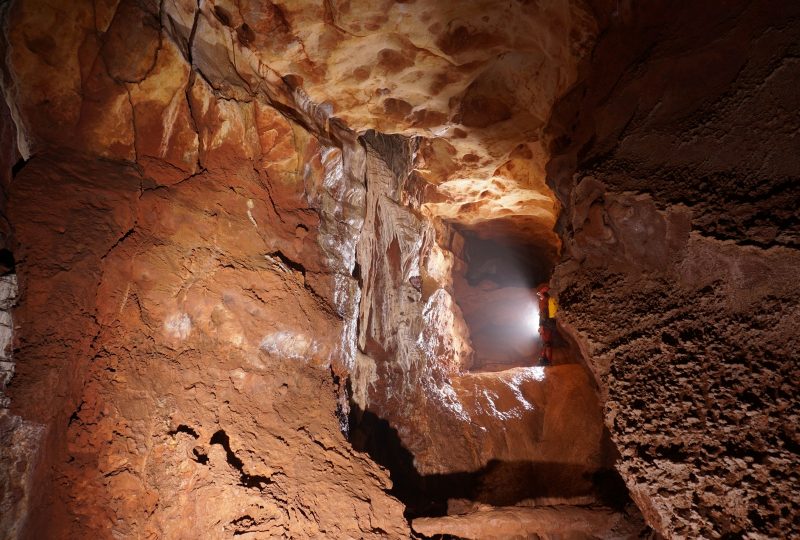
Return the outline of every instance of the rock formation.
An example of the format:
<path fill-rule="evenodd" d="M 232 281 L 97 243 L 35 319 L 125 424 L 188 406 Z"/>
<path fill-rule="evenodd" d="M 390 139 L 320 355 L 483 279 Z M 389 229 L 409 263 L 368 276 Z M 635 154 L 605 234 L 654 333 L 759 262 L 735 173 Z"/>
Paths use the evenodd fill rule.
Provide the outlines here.
<path fill-rule="evenodd" d="M 605 420 L 622 455 L 618 468 L 650 525 L 667 537 L 789 537 L 798 531 L 798 401 L 797 330 L 800 326 L 797 247 L 800 230 L 798 176 L 798 101 L 794 87 L 800 75 L 796 44 L 800 33 L 797 5 L 774 10 L 758 2 L 725 3 L 726 17 L 713 1 L 699 10 L 632 6 L 619 14 L 625 33 L 610 30 L 594 49 L 598 65 L 557 109 L 551 122 L 556 152 L 550 164 L 550 181 L 566 207 L 561 222 L 564 256 L 554 279 L 563 306 L 562 321 L 581 343 L 605 401 Z"/>
<path fill-rule="evenodd" d="M 448 534 L 466 538 L 782 537 L 800 530 L 798 507 L 798 239 L 798 43 L 800 10 L 788 2 L 706 2 L 702 6 L 616 1 L 515 2 L 187 0 L 14 0 L 2 4 L 3 102 L 0 114 L 0 401 L 0 530 L 8 538 L 409 538 Z M 561 303 L 554 365 L 538 367 L 534 286 L 547 280 Z"/>

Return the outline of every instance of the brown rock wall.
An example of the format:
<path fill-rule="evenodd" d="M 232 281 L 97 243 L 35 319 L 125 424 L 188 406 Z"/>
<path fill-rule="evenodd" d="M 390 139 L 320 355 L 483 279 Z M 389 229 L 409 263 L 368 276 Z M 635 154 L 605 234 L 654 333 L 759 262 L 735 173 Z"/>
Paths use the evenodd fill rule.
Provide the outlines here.
<path fill-rule="evenodd" d="M 649 523 L 667 537 L 784 537 L 797 529 L 797 439 L 794 427 L 798 410 L 795 330 L 798 326 L 797 249 L 797 140 L 791 133 L 798 121 L 787 81 L 797 79 L 795 46 L 799 14 L 787 2 L 780 11 L 763 2 L 711 3 L 685 11 L 668 4 L 621 6 L 610 19 L 607 33 L 594 52 L 598 67 L 589 70 L 586 80 L 559 106 L 552 123 L 556 156 L 549 166 L 552 182 L 567 207 L 561 224 L 566 255 L 554 278 L 562 308 L 562 321 L 579 339 L 606 399 L 605 420 L 623 457 L 618 467 Z M 565 131 L 567 117 L 578 121 Z"/>
<path fill-rule="evenodd" d="M 10 217 L 22 277 L 17 344 L 20 366 L 11 394 L 14 412 L 48 427 L 41 446 L 22 429 L 11 430 L 9 464 L 25 452 L 41 458 L 34 482 L 15 494 L 15 504 L 33 501 L 19 512 L 23 537 L 151 534 L 167 537 L 229 537 L 235 534 L 345 537 L 404 536 L 408 530 L 398 502 L 387 496 L 388 478 L 377 466 L 352 452 L 341 433 L 347 405 L 343 388 L 332 384 L 331 371 L 346 376 L 355 352 L 353 317 L 358 298 L 351 274 L 361 206 L 358 196 L 364 160 L 347 129 L 330 123 L 322 110 L 273 75 L 271 95 L 234 101 L 190 67 L 197 46 L 197 6 L 124 3 L 108 7 L 82 5 L 67 16 L 74 24 L 55 26 L 61 7 L 14 4 L 7 13 L 6 38 L 10 54 L 5 89 L 26 151 L 37 153 L 14 179 Z M 48 50 L 31 46 L 31 35 L 53 48 L 77 49 L 79 67 L 47 70 Z M 85 99 L 74 104 L 67 95 L 80 85 Z M 29 28 L 23 37 L 17 23 Z"/>
<path fill-rule="evenodd" d="M 0 142 L 18 141 L 0 160 L 3 246 L 12 247 L 20 267 L 10 413 L 2 419 L 3 460 L 21 469 L 2 505 L 14 514 L 5 528 L 29 537 L 189 536 L 402 537 L 410 533 L 385 471 L 346 444 L 350 401 L 389 422 L 413 457 L 416 475 L 486 473 L 483 487 L 511 505 L 523 495 L 504 492 L 528 477 L 540 496 L 592 498 L 592 477 L 614 457 L 602 427 L 595 384 L 606 407 L 603 417 L 623 457 L 618 467 L 649 523 L 667 537 L 779 534 L 794 530 L 797 484 L 797 261 L 797 9 L 788 2 L 711 2 L 677 7 L 667 2 L 466 3 L 414 2 L 83 1 L 70 3 L 19 0 L 2 5 L 5 107 Z M 463 234 L 488 240 L 502 236 L 540 253 L 542 269 L 564 253 L 553 283 L 564 306 L 560 326 L 584 353 L 587 366 L 523 367 L 500 374 L 463 373 L 475 363 L 465 316 L 455 298 L 466 260 Z M 467 318 L 481 309 L 481 295 L 463 298 Z M 524 521 L 530 513 L 499 512 Z"/>
<path fill-rule="evenodd" d="M 336 392 L 328 369 L 343 326 L 332 307 L 306 286 L 303 272 L 270 253 L 297 240 L 271 227 L 266 189 L 254 172 L 243 169 L 234 176 L 205 173 L 173 187 L 146 188 L 135 169 L 111 162 L 36 156 L 16 178 L 12 195 L 22 282 L 18 341 L 19 375 L 11 394 L 14 410 L 49 426 L 43 449 L 45 466 L 39 475 L 26 534 L 31 537 L 134 535 L 228 537 L 234 534 L 379 537 L 404 535 L 401 504 L 385 495 L 389 480 L 378 467 L 349 449 L 336 420 Z M 40 191 L 62 190 L 63 206 L 42 206 Z M 276 309 L 282 305 L 295 305 L 293 310 Z"/>

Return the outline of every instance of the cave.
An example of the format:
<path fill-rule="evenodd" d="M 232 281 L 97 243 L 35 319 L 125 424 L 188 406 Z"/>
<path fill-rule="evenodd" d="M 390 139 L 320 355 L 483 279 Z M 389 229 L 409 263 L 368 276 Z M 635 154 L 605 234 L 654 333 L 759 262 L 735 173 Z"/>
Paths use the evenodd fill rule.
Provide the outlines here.
<path fill-rule="evenodd" d="M 7 0 L 0 5 L 0 537 L 9 539 L 92 538 L 571 539 L 790 538 L 800 535 L 800 368 L 797 357 L 800 322 L 800 3 L 786 1 L 714 0 L 698 3 L 620 0 L 508 1 Z"/>
<path fill-rule="evenodd" d="M 465 233 L 463 250 L 464 262 L 462 272 L 458 273 L 454 283 L 454 299 L 462 312 L 474 354 L 470 371 L 497 371 L 518 366 L 534 366 L 542 349 L 538 332 L 540 324 L 539 303 L 536 294 L 537 286 L 548 281 L 547 261 L 540 262 L 541 255 L 535 247 L 510 243 L 502 238 L 483 238 L 473 233 Z"/>

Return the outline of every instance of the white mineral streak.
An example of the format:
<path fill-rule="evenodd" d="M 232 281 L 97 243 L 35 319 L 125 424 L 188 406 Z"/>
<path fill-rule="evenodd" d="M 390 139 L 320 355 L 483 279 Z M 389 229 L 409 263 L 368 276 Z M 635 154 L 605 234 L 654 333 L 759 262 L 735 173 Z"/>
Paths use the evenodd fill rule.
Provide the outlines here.
<path fill-rule="evenodd" d="M 163 133 L 159 148 L 159 157 L 164 158 L 167 154 L 178 114 L 182 102 L 185 98 L 184 92 L 175 92 L 168 106 L 164 112 L 162 121 Z"/>
<path fill-rule="evenodd" d="M 269 255 L 265 255 L 264 258 L 269 262 L 276 267 L 282 272 L 286 274 L 291 274 L 291 270 L 282 262 L 280 258 Z"/>
<path fill-rule="evenodd" d="M 14 373 L 14 364 L 11 353 L 11 345 L 13 334 L 13 325 L 11 312 L 17 293 L 17 282 L 16 275 L 13 274 L 0 277 L 0 407 L 4 408 L 8 406 L 8 401 L 3 392 L 12 378 Z"/>
<path fill-rule="evenodd" d="M 258 228 L 257 222 L 256 221 L 252 213 L 254 206 L 252 199 L 248 199 L 246 204 L 247 210 L 246 212 L 249 220 L 254 226 L 254 227 Z"/>
<path fill-rule="evenodd" d="M 191 320 L 188 314 L 184 313 L 177 313 L 167 318 L 164 323 L 164 330 L 167 335 L 173 338 L 183 340 L 187 339 L 191 335 L 192 325 Z"/>
<path fill-rule="evenodd" d="M 263 337 L 260 343 L 260 348 L 272 356 L 282 359 L 299 360 L 303 360 L 307 361 L 313 358 L 318 353 L 320 346 L 316 341 L 305 334 L 288 330 L 280 330 L 268 334 Z"/>
<path fill-rule="evenodd" d="M 354 369 L 353 368 L 351 376 L 352 394 L 353 401 L 363 410 L 367 408 L 369 388 L 375 384 L 378 380 L 377 369 L 374 359 L 358 351 Z"/>
<path fill-rule="evenodd" d="M 342 317 L 343 323 L 338 350 L 342 362 L 348 371 L 352 372 L 356 362 L 357 346 L 358 308 L 361 296 L 361 291 L 357 283 L 352 277 L 335 274 L 334 279 L 335 286 L 334 291 L 334 303 L 338 315 Z"/>
<path fill-rule="evenodd" d="M 357 320 L 361 291 L 356 280 L 352 276 L 356 260 L 356 247 L 363 223 L 364 187 L 360 182 L 350 176 L 350 168 L 346 166 L 345 160 L 358 160 L 350 151 L 343 151 L 337 148 L 327 147 L 322 150 L 322 162 L 324 167 L 323 188 L 321 204 L 325 210 L 320 229 L 320 243 L 327 257 L 326 264 L 334 273 L 334 308 L 343 321 L 343 326 L 338 346 L 332 353 L 339 356 L 340 360 L 347 370 L 353 372 L 357 350 Z"/>
<path fill-rule="evenodd" d="M 29 494 L 31 490 L 33 468 L 45 429 L 44 425 L 28 422 L 21 417 L 9 413 L 10 399 L 3 393 L 14 375 L 15 367 L 11 351 L 11 345 L 13 337 L 13 321 L 11 312 L 17 297 L 17 278 L 15 274 L 0 277 L 0 424 L 3 428 L 0 438 L 0 460 L 7 467 L 6 472 L 0 471 L 0 483 L 9 488 L 7 472 L 14 472 L 13 480 L 19 484 L 13 489 L 0 489 L 0 530 L 5 531 L 9 538 L 17 538 L 21 527 L 27 519 Z"/>

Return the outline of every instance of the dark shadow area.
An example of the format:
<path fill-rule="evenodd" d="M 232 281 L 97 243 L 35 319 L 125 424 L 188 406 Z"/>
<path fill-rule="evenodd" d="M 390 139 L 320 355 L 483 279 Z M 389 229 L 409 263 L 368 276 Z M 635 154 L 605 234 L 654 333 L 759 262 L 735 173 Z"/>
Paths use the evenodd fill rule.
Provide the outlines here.
<path fill-rule="evenodd" d="M 3 276 L 15 273 L 16 267 L 15 259 L 12 252 L 7 249 L 0 249 L 0 276 Z"/>
<path fill-rule="evenodd" d="M 582 360 L 582 355 L 578 346 L 574 339 L 568 333 L 564 332 L 557 323 L 552 332 L 553 356 L 552 365 L 573 364 L 586 364 Z M 590 379 L 594 381 L 594 377 L 590 374 Z"/>
<path fill-rule="evenodd" d="M 29 161 L 21 158 L 12 166 L 11 173 L 12 171 L 12 178 L 14 178 L 22 171 Z"/>
<path fill-rule="evenodd" d="M 253 475 L 247 474 L 244 470 L 244 464 L 233 451 L 230 445 L 230 441 L 228 436 L 224 430 L 219 430 L 210 438 L 210 444 L 219 444 L 225 451 L 228 464 L 238 471 L 240 478 L 240 484 L 249 488 L 264 489 L 262 488 L 272 482 L 267 476 L 261 475 Z M 201 463 L 207 462 L 207 458 L 205 461 L 200 461 L 202 456 L 195 453 Z"/>
<path fill-rule="evenodd" d="M 523 244 L 499 238 L 485 238 L 469 230 L 463 228 L 459 230 L 464 239 L 464 259 L 468 266 L 465 276 L 470 286 L 475 286 L 485 280 L 491 281 L 499 287 L 518 287 L 535 288 L 537 284 L 548 280 L 554 266 L 549 255 L 535 245 Z"/>
<path fill-rule="evenodd" d="M 406 505 L 405 515 L 407 519 L 442 516 L 448 514 L 448 500 L 466 507 L 471 503 L 481 503 L 496 506 L 511 506 L 526 500 L 543 498 L 567 500 L 578 497 L 594 496 L 598 503 L 620 510 L 631 503 L 627 489 L 616 471 L 612 469 L 592 471 L 576 465 L 548 462 L 501 461 L 493 460 L 477 471 L 445 474 L 421 475 L 413 465 L 413 456 L 402 444 L 396 431 L 388 422 L 369 411 L 361 411 L 356 404 L 352 404 L 350 420 L 350 442 L 356 450 L 368 453 L 371 458 L 389 471 L 393 486 L 390 493 Z"/>
<path fill-rule="evenodd" d="M 192 453 L 196 462 L 202 465 L 207 465 L 209 461 L 209 457 L 203 448 L 199 446 L 192 449 Z"/>
<path fill-rule="evenodd" d="M 175 429 L 168 432 L 169 436 L 174 436 L 178 433 L 184 433 L 189 435 L 195 439 L 198 439 L 199 437 L 198 433 L 192 428 L 184 424 L 179 424 Z"/>
<path fill-rule="evenodd" d="M 615 510 L 622 511 L 633 504 L 627 487 L 618 471 L 612 466 L 621 459 L 621 454 L 612 439 L 608 429 L 604 424 L 600 451 L 602 455 L 602 463 L 606 464 L 606 468 L 595 472 L 592 479 L 598 499 L 605 505 Z"/>
<path fill-rule="evenodd" d="M 271 258 L 272 257 L 281 263 L 286 269 L 290 269 L 294 271 L 298 272 L 305 276 L 305 268 L 299 263 L 288 258 L 283 252 L 277 250 L 268 254 Z"/>
<path fill-rule="evenodd" d="M 77 407 L 69 417 L 67 426 L 69 427 L 75 423 L 80 421 L 80 413 L 85 402 L 81 400 Z"/>

